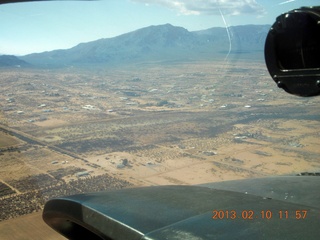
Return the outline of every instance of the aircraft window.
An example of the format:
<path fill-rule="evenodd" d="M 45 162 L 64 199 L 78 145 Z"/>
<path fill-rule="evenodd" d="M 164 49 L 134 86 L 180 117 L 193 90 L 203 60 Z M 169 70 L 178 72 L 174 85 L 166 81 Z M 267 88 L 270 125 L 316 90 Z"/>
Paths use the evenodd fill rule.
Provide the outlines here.
<path fill-rule="evenodd" d="M 194 185 L 221 181 L 289 175 L 318 176 L 320 171 L 319 149 L 320 129 L 319 98 L 303 98 L 286 94 L 274 84 L 266 66 L 264 55 L 265 40 L 278 15 L 303 6 L 316 6 L 319 1 L 277 1 L 255 0 L 199 1 L 179 0 L 175 1 L 119 0 L 115 1 L 52 1 L 0 4 L 0 233 L 0 239 L 8 239 L 13 230 L 15 240 L 25 236 L 34 239 L 34 233 L 58 239 L 57 234 L 42 227 L 41 213 L 45 203 L 51 198 L 91 192 L 96 192 L 144 186 L 173 185 Z M 274 65 L 283 72 L 302 69 L 319 70 L 319 12 L 313 16 L 303 14 L 298 22 L 294 14 L 287 15 L 288 32 L 276 36 L 274 44 L 278 61 Z M 14 228 L 22 224 L 33 224 L 34 231 Z M 306 41 L 306 31 L 314 33 L 313 41 Z M 291 30 L 298 25 L 299 31 Z"/>

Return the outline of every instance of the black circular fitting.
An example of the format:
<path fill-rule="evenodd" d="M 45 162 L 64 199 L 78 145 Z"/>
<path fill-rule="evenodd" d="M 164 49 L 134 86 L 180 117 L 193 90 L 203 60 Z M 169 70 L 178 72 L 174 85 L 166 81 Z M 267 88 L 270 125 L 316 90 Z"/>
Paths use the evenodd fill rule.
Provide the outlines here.
<path fill-rule="evenodd" d="M 311 96 L 320 95 L 319 83 L 320 75 L 320 7 L 303 7 L 283 14 L 277 17 L 275 22 L 272 26 L 267 36 L 265 46 L 265 59 L 268 70 L 271 76 L 277 85 L 289 93 L 300 96 Z"/>

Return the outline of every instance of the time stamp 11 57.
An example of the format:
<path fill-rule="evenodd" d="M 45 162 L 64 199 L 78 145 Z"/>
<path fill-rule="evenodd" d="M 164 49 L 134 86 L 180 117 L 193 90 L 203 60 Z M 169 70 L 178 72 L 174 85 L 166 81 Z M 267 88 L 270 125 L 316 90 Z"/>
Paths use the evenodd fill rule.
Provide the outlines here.
<path fill-rule="evenodd" d="M 218 210 L 216 209 L 212 211 L 212 219 L 215 220 L 232 219 L 230 220 L 241 219 L 245 220 L 264 219 L 270 219 L 274 218 L 281 219 L 293 219 L 300 220 L 307 219 L 308 217 L 308 210 L 302 209 L 291 211 L 293 210 L 275 210 L 277 211 L 271 210 L 267 210 L 269 209 L 259 211 L 251 210 Z"/>

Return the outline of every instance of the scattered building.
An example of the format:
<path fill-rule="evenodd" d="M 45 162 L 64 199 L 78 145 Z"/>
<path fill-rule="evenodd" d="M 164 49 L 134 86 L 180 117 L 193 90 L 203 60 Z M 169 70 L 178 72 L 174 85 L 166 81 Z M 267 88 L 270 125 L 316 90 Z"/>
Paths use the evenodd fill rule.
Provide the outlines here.
<path fill-rule="evenodd" d="M 212 156 L 217 155 L 217 152 L 211 151 L 203 151 L 202 153 L 207 156 Z"/>
<path fill-rule="evenodd" d="M 96 109 L 94 106 L 90 105 L 86 105 L 82 107 L 83 109 L 92 110 Z"/>
<path fill-rule="evenodd" d="M 75 174 L 78 178 L 81 177 L 85 177 L 90 176 L 90 173 L 87 171 L 82 171 L 84 172 L 79 172 Z"/>
<path fill-rule="evenodd" d="M 11 103 L 15 102 L 15 99 L 14 98 L 8 98 L 5 100 L 9 103 Z"/>

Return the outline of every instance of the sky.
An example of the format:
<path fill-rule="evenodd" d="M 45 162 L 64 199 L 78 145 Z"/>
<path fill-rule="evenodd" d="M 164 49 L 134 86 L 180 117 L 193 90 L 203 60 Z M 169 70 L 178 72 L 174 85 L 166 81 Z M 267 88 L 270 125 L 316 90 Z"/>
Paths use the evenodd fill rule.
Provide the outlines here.
<path fill-rule="evenodd" d="M 249 24 L 272 24 L 277 16 L 289 10 L 305 6 L 320 5 L 318 0 L 101 0 L 99 1 L 55 1 L 20 3 L 0 5 L 0 54 L 24 55 L 31 53 L 70 48 L 82 42 L 88 42 L 103 38 L 111 38 L 144 27 L 169 23 L 175 26 L 181 26 L 191 31 L 202 30 L 214 27 L 225 27 Z"/>

